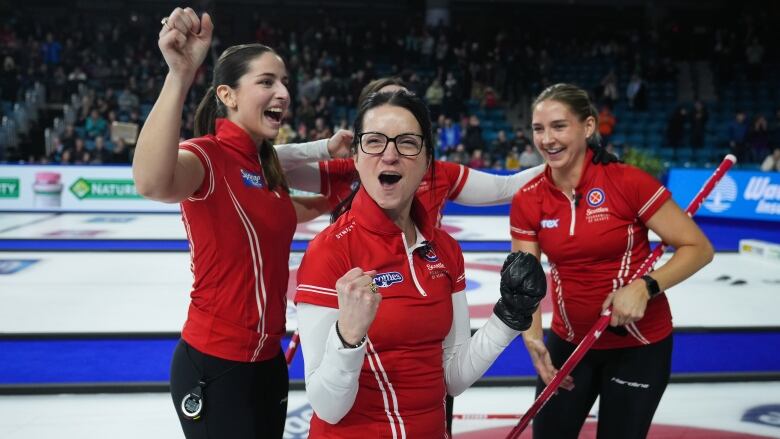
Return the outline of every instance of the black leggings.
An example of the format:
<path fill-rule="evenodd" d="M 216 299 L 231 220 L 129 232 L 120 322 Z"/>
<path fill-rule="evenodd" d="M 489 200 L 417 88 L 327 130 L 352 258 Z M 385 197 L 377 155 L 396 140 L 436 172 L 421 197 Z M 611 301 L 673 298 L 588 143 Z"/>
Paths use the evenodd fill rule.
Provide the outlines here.
<path fill-rule="evenodd" d="M 571 375 L 575 386 L 571 392 L 560 388 L 533 420 L 533 438 L 538 439 L 576 439 L 597 396 L 600 396 L 597 439 L 642 439 L 646 437 L 656 409 L 668 383 L 671 370 L 672 335 L 658 342 L 638 347 L 588 351 Z M 577 346 L 550 332 L 546 344 L 555 367 L 559 369 Z M 538 378 L 536 394 L 540 394 L 545 384 Z"/>
<path fill-rule="evenodd" d="M 227 360 L 203 354 L 180 339 L 174 353 L 171 368 L 171 395 L 185 435 L 186 439 L 237 439 L 282 438 L 286 419 L 289 379 L 285 360 L 280 348 L 279 354 L 271 360 L 255 363 L 246 363 Z M 181 406 L 182 398 L 203 379 L 208 382 L 203 390 L 203 408 L 200 419 L 192 420 L 182 415 Z"/>

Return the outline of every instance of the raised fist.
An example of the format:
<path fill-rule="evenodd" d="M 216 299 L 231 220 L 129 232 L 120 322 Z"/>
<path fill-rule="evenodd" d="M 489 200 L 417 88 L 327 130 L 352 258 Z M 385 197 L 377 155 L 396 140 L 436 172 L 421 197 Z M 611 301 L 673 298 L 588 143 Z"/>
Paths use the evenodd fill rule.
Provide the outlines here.
<path fill-rule="evenodd" d="M 500 289 L 501 297 L 494 307 L 494 313 L 509 327 L 519 331 L 523 331 L 529 328 L 532 322 L 533 315 L 546 293 L 547 282 L 546 276 L 540 263 L 535 256 L 524 252 L 515 252 L 508 255 L 502 267 Z"/>

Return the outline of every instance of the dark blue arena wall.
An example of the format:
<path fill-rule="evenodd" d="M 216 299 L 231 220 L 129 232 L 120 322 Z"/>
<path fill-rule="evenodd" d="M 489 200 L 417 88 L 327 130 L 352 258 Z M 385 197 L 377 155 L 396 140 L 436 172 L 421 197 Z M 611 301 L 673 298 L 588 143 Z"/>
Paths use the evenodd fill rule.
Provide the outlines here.
<path fill-rule="evenodd" d="M 76 392 L 79 387 L 102 386 L 121 386 L 125 392 L 135 386 L 156 385 L 160 391 L 168 384 L 171 355 L 178 340 L 176 333 L 154 336 L 112 335 L 90 336 L 86 334 L 13 337 L 8 335 L 0 339 L 0 393 L 45 392 L 47 388 L 58 389 L 68 385 Z M 759 328 L 752 330 L 679 330 L 674 334 L 673 380 L 715 380 L 727 377 L 744 380 L 780 377 L 780 357 L 776 353 L 776 347 L 780 345 L 780 328 Z M 535 373 L 521 338 L 517 338 L 496 361 L 479 384 L 487 385 L 497 381 L 504 384 L 531 382 Z M 300 384 L 304 378 L 302 356 L 299 351 L 290 367 L 290 379 Z M 285 338 L 281 345 L 286 348 L 289 338 Z"/>

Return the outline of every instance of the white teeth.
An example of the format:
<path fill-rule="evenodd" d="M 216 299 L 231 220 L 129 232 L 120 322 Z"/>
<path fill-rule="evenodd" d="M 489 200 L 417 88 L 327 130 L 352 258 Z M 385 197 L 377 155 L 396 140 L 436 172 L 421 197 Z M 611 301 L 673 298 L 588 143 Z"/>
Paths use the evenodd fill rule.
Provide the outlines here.
<path fill-rule="evenodd" d="M 282 113 L 283 110 L 279 108 L 270 108 L 266 111 L 278 113 Z"/>

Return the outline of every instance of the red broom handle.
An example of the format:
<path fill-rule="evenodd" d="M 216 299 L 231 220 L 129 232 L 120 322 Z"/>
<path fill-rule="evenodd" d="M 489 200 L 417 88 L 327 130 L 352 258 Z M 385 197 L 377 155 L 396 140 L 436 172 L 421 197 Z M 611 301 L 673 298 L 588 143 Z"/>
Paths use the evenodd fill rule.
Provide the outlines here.
<path fill-rule="evenodd" d="M 300 339 L 298 329 L 293 334 L 286 350 L 285 355 L 286 362 L 288 367 L 289 367 L 294 357 L 298 347 Z"/>

